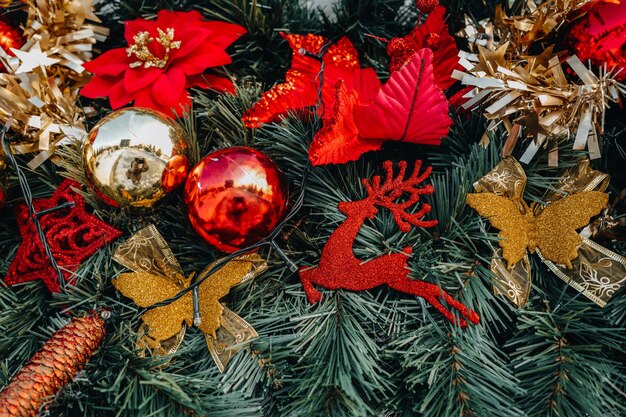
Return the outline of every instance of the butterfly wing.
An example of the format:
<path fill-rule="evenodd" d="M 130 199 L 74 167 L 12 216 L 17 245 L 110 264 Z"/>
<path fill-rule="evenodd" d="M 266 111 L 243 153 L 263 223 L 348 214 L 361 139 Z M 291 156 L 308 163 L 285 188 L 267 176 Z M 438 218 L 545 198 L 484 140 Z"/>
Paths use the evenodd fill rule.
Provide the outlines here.
<path fill-rule="evenodd" d="M 249 254 L 235 258 L 228 262 L 201 283 L 199 289 L 200 307 L 200 311 L 202 322 L 198 327 L 204 333 L 214 337 L 218 328 L 221 326 L 221 322 L 223 311 L 223 307 L 219 302 L 220 299 L 228 294 L 231 288 L 250 278 L 250 273 L 259 274 L 265 270 L 265 264 L 257 254 Z M 202 276 L 216 264 L 214 262 L 203 271 Z"/>
<path fill-rule="evenodd" d="M 597 215 L 608 202 L 608 194 L 597 191 L 577 193 L 556 201 L 546 206 L 536 220 L 537 236 L 537 244 L 545 258 L 559 264 L 571 267 L 571 261 L 578 256 L 578 249 L 582 240 L 576 230 L 589 224 L 591 217 Z"/>
<path fill-rule="evenodd" d="M 147 273 L 122 273 L 117 278 L 112 280 L 113 285 L 126 297 L 130 298 L 137 306 L 145 308 L 174 296 L 180 291 L 180 287 L 168 279 L 161 276 Z M 188 320 L 192 317 L 193 307 L 189 294 L 168 305 L 147 311 L 142 316 L 142 320 L 149 328 L 148 333 L 151 338 L 158 341 L 163 341 L 177 334 L 181 329 L 183 321 Z"/>
<path fill-rule="evenodd" d="M 140 230 L 118 247 L 114 252 L 113 259 L 125 267 L 138 273 L 153 274 L 167 279 L 175 284 L 181 284 L 184 279 L 181 268 L 174 256 L 170 248 L 153 224 Z"/>
<path fill-rule="evenodd" d="M 432 61 L 432 51 L 428 49 L 423 49 L 415 53 L 410 63 L 400 70 L 393 73 L 387 82 L 380 90 L 372 104 L 355 105 L 354 118 L 360 137 L 370 139 L 404 141 L 414 143 L 438 145 L 442 137 L 446 136 L 452 122 L 448 114 L 448 103 L 442 92 L 434 81 Z"/>
<path fill-rule="evenodd" d="M 473 208 L 482 216 L 487 218 L 492 226 L 500 231 L 498 236 L 502 239 L 498 242 L 503 251 L 503 257 L 507 260 L 509 268 L 516 264 L 524 257 L 529 240 L 529 233 L 530 225 L 528 221 L 520 212 L 517 206 L 509 199 L 505 197 L 490 193 L 473 193 L 468 195 L 466 201 Z"/>

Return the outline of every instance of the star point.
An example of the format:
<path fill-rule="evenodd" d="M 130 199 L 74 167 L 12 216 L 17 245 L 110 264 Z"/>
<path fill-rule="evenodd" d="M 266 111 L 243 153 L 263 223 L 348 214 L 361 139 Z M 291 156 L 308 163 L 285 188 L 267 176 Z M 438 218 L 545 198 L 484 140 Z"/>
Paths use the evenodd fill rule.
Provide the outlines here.
<path fill-rule="evenodd" d="M 11 48 L 11 50 L 19 59 L 21 63 L 19 67 L 15 72 L 15 74 L 27 73 L 38 67 L 44 68 L 60 62 L 60 59 L 50 58 L 47 53 L 42 51 L 40 43 L 37 42 L 27 51 Z"/>

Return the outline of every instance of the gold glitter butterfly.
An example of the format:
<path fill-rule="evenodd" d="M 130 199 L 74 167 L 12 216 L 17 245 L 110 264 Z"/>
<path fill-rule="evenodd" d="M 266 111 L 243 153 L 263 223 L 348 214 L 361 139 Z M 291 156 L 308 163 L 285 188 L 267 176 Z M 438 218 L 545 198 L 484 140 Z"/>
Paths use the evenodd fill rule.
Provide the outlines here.
<path fill-rule="evenodd" d="M 200 320 L 194 321 L 193 294 L 189 292 L 170 304 L 149 310 L 142 314 L 142 322 L 147 330 L 137 345 L 147 347 L 155 354 L 165 354 L 174 352 L 182 341 L 186 328 L 194 325 L 205 334 L 207 345 L 218 367 L 222 372 L 236 350 L 229 347 L 246 341 L 258 335 L 251 325 L 219 302 L 221 298 L 227 295 L 232 287 L 252 279 L 266 270 L 268 264 L 256 254 L 252 253 L 233 258 L 199 285 L 199 304 Z M 123 295 L 133 300 L 138 307 L 148 307 L 172 297 L 191 285 L 194 276 L 185 277 L 180 266 L 174 257 L 169 247 L 155 227 L 152 225 L 142 229 L 116 249 L 113 259 L 135 272 L 121 273 L 112 283 Z M 209 271 L 215 263 L 211 263 L 201 274 Z"/>
<path fill-rule="evenodd" d="M 527 248 L 533 254 L 538 247 L 543 257 L 557 263 L 572 268 L 571 261 L 578 257 L 578 249 L 582 240 L 576 230 L 589 224 L 590 218 L 598 214 L 608 202 L 608 195 L 602 192 L 592 191 L 577 193 L 558 200 L 544 207 L 538 206 L 534 203 L 530 206 L 521 199 L 514 200 L 488 192 L 468 194 L 466 202 L 481 215 L 488 218 L 492 226 L 501 231 L 498 235 L 501 239 L 499 243 L 503 251 L 503 258 L 507 259 L 509 269 L 523 258 Z"/>

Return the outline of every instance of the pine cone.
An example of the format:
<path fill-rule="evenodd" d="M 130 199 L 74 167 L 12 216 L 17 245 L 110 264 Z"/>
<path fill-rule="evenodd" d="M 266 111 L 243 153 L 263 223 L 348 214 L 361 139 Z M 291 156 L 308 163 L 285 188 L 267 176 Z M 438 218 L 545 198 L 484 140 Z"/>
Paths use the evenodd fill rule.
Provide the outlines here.
<path fill-rule="evenodd" d="M 52 336 L 21 370 L 15 376 L 7 387 L 0 392 L 0 417 L 25 417 L 36 416 L 42 407 L 66 384 L 72 381 L 78 371 L 99 346 L 105 335 L 105 323 L 99 316 L 87 316 L 73 319 L 69 324 L 56 331 Z"/>

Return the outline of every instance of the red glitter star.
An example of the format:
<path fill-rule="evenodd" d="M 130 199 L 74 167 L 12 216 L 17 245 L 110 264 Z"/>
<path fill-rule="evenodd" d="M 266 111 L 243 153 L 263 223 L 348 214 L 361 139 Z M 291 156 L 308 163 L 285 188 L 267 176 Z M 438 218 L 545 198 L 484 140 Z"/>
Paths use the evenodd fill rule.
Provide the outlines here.
<path fill-rule="evenodd" d="M 37 212 L 55 208 L 66 202 L 74 202 L 74 207 L 57 210 L 41 215 L 39 221 L 55 260 L 62 270 L 66 282 L 70 281 L 74 272 L 82 262 L 103 246 L 121 236 L 122 232 L 85 211 L 84 199 L 70 188 L 81 186 L 76 182 L 65 180 L 50 198 L 33 200 L 33 204 Z M 60 286 L 57 274 L 45 252 L 33 222 L 30 218 L 27 206 L 23 204 L 17 207 L 17 219 L 22 241 L 4 279 L 5 283 L 10 285 L 42 279 L 51 292 L 60 292 Z"/>

